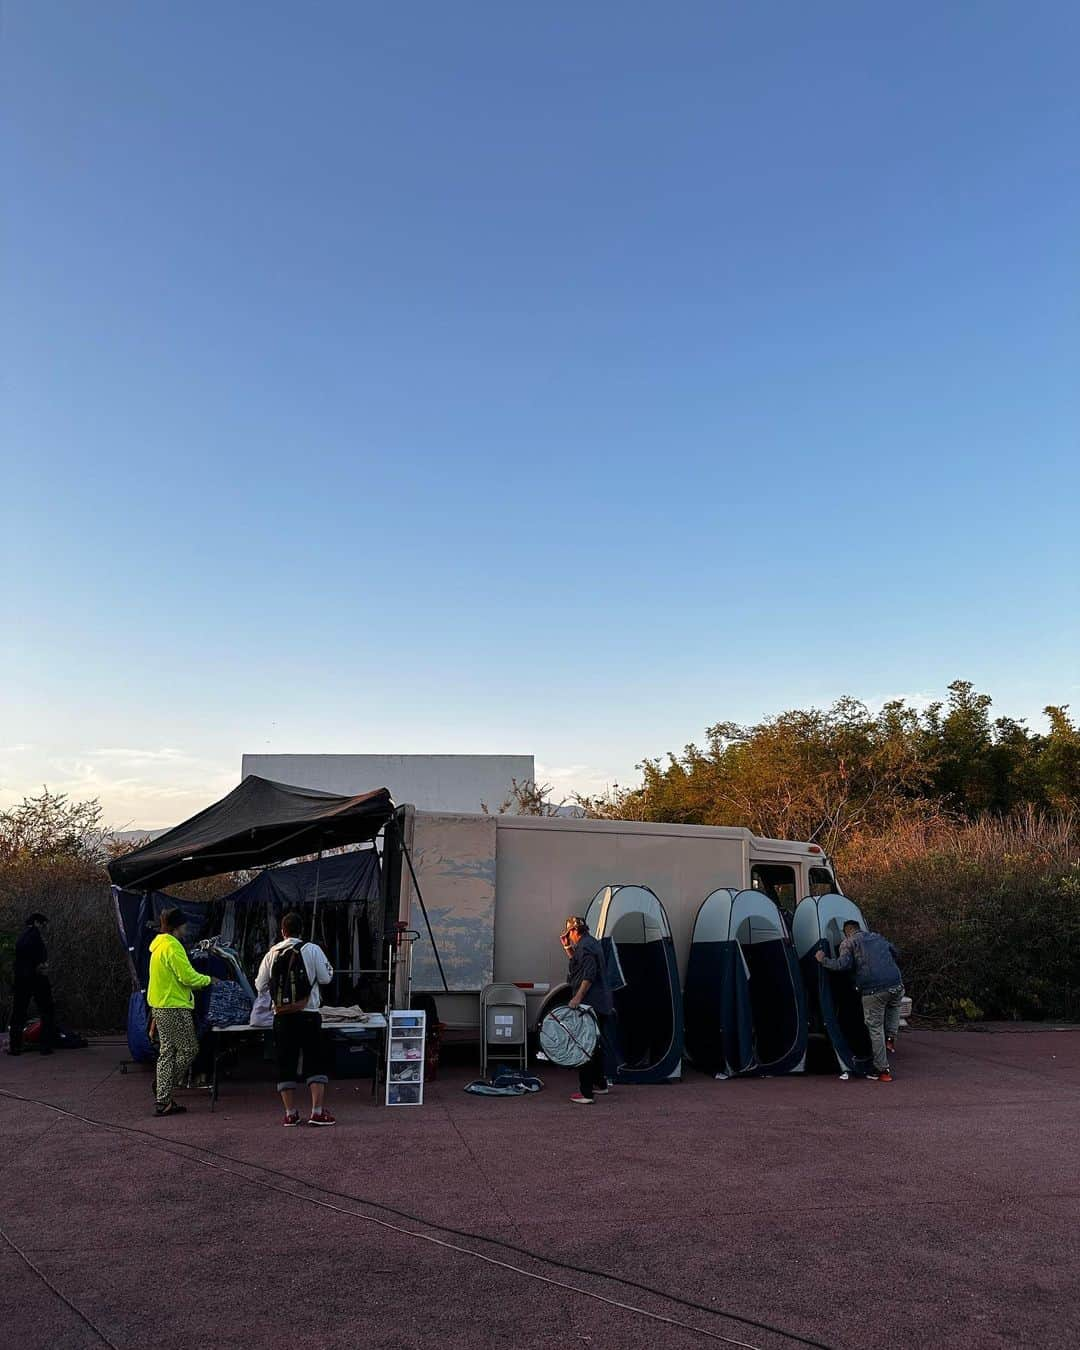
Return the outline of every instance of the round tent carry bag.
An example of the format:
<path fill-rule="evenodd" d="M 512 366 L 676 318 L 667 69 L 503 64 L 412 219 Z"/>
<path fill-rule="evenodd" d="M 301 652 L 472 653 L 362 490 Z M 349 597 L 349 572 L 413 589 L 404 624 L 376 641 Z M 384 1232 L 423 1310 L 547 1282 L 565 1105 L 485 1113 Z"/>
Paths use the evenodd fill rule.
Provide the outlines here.
<path fill-rule="evenodd" d="M 587 1063 L 595 1051 L 599 1037 L 599 1027 L 593 1010 L 587 1007 L 571 1008 L 567 1006 L 558 1006 L 545 1016 L 539 1030 L 540 1047 L 551 1062 L 562 1067 L 578 1068 Z"/>

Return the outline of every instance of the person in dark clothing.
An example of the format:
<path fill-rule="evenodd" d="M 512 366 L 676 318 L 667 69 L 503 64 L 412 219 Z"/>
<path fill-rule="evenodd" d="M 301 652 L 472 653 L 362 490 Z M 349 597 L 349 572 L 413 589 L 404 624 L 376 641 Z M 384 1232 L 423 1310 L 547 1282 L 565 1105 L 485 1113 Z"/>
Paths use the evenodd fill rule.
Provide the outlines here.
<path fill-rule="evenodd" d="M 52 1054 L 55 1038 L 55 1019 L 53 998 L 48 974 L 47 951 L 42 931 L 48 920 L 42 913 L 33 913 L 27 917 L 23 931 L 16 942 L 15 951 L 12 1012 L 11 1016 L 9 1054 L 21 1055 L 23 1047 L 23 1032 L 31 1000 L 35 1003 L 41 1022 L 41 1032 L 38 1048 L 42 1054 Z"/>
<path fill-rule="evenodd" d="M 896 949 L 888 940 L 878 933 L 865 931 L 852 919 L 843 924 L 843 937 L 837 958 L 829 958 L 819 949 L 815 954 L 816 960 L 830 971 L 850 971 L 861 1000 L 873 1054 L 873 1071 L 866 1075 L 869 1079 L 888 1083 L 893 1081 L 888 1055 L 895 1052 L 895 1040 L 899 1028 L 901 1003 L 905 992 Z"/>
<path fill-rule="evenodd" d="M 593 1104 L 596 1095 L 606 1095 L 610 1090 L 605 1067 L 605 1048 L 615 1003 L 607 981 L 605 956 L 601 944 L 590 934 L 584 918 L 572 916 L 567 921 L 560 941 L 569 959 L 568 982 L 573 992 L 568 1006 L 576 1008 L 584 1004 L 591 1008 L 596 1017 L 600 1034 L 592 1058 L 579 1070 L 579 1091 L 569 1099 L 575 1104 Z"/>

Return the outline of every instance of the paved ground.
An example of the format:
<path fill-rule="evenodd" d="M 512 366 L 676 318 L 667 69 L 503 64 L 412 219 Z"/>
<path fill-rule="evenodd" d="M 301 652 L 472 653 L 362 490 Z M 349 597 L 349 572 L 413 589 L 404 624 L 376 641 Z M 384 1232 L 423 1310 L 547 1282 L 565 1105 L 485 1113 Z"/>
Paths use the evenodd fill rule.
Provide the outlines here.
<path fill-rule="evenodd" d="M 423 1109 L 390 1111 L 372 1105 L 366 1084 L 332 1086 L 337 1129 L 282 1131 L 268 1085 L 251 1081 L 228 1084 L 216 1114 L 192 1095 L 188 1116 L 154 1121 L 146 1073 L 118 1074 L 119 1045 L 0 1062 L 0 1089 L 39 1098 L 83 1115 L 147 1130 L 147 1136 L 118 1133 L 0 1095 L 3 1160 L 0 1226 L 48 1280 L 102 1331 L 105 1341 L 0 1239 L 0 1341 L 27 1350 L 229 1347 L 573 1347 L 592 1350 L 703 1345 L 707 1336 L 528 1277 L 538 1274 L 763 1350 L 788 1350 L 799 1341 L 723 1317 L 724 1310 L 832 1348 L 1074 1346 L 1080 1343 L 1080 1032 L 997 1035 L 914 1031 L 904 1035 L 893 1085 L 812 1077 L 718 1083 L 698 1077 L 664 1088 L 621 1088 L 589 1110 L 569 1106 L 570 1075 L 549 1070 L 547 1091 L 527 1099 L 481 1099 L 464 1095 L 465 1069 L 444 1073 Z M 460 1228 L 641 1282 L 718 1311 L 704 1312 L 611 1280 L 577 1274 L 487 1242 L 453 1237 L 431 1224 Z M 514 1271 L 425 1239 L 447 1241 L 519 1268 Z M 410 1211 L 419 1221 L 372 1208 L 364 1199 Z"/>

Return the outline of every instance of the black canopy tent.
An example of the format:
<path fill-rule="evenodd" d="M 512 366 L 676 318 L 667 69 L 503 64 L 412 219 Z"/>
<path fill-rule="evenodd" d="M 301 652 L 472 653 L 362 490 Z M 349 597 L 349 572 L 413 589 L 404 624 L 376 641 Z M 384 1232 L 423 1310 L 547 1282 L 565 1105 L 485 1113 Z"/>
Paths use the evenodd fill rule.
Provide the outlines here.
<path fill-rule="evenodd" d="M 223 799 L 140 848 L 109 863 L 108 870 L 112 882 L 129 890 L 158 889 L 196 878 L 213 876 L 232 870 L 260 867 L 335 847 L 373 841 L 394 814 L 395 806 L 386 788 L 350 797 L 279 783 L 251 775 Z"/>
<path fill-rule="evenodd" d="M 434 939 L 413 865 L 396 824 L 397 809 L 386 787 L 355 796 L 343 796 L 250 775 L 225 797 L 137 850 L 113 860 L 107 867 L 113 885 L 130 891 L 145 892 L 235 870 L 262 868 L 298 857 L 348 845 L 374 842 L 385 826 L 387 840 L 407 863 L 433 946 Z M 396 896 L 388 890 L 384 932 L 393 921 L 389 908 Z M 319 875 L 316 871 L 313 909 L 318 907 Z M 448 987 L 437 948 L 435 954 L 444 986 Z"/>

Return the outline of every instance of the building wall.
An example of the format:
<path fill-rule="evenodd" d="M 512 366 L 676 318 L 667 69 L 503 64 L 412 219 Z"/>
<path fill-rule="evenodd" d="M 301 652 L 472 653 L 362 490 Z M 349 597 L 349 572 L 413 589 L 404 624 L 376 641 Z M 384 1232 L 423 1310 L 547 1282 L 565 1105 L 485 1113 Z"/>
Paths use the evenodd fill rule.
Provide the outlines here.
<path fill-rule="evenodd" d="M 535 773 L 532 755 L 463 755 L 243 754 L 242 778 L 252 774 L 277 781 L 342 794 L 352 795 L 382 787 L 388 788 L 397 804 L 412 803 L 418 810 L 433 812 L 480 813 L 485 803 L 493 813 L 509 797 L 514 779 L 521 783 L 533 780 Z"/>

